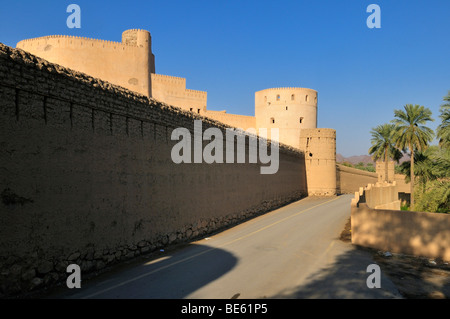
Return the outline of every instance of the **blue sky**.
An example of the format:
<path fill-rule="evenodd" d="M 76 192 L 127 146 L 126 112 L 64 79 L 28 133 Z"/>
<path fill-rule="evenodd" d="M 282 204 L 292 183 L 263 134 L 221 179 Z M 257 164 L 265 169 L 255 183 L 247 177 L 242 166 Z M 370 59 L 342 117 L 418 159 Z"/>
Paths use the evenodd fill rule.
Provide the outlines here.
<path fill-rule="evenodd" d="M 346 156 L 366 154 L 370 144 L 370 130 L 377 125 L 389 122 L 393 117 L 393 111 L 409 103 L 424 105 L 432 110 L 435 122 L 428 125 L 434 130 L 439 123 L 439 107 L 450 88 L 450 0 L 338 0 L 255 1 L 245 0 L 123 1 L 43 1 L 27 0 L 3 2 L 0 8 L 0 42 L 13 47 L 22 39 L 57 34 L 80 36 L 119 41 L 124 30 L 134 28 L 146 29 L 151 32 L 157 73 L 187 78 L 187 88 L 208 91 L 208 109 L 219 110 L 225 109 L 230 113 L 254 115 L 254 92 L 271 87 L 307 87 L 319 91 L 318 127 L 337 129 L 337 152 Z M 368 29 L 366 7 L 373 2 L 381 7 L 381 29 Z M 73 2 L 81 7 L 81 29 L 68 29 L 66 8 Z"/>

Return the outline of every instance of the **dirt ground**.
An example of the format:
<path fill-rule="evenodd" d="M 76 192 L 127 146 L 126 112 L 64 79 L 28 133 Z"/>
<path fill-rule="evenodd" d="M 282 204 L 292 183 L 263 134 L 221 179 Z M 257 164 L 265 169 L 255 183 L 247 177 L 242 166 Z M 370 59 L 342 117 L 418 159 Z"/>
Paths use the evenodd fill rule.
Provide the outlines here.
<path fill-rule="evenodd" d="M 397 287 L 402 296 L 407 299 L 450 299 L 450 263 L 441 260 L 391 253 L 368 248 L 358 247 L 358 249 L 363 249 L 372 253 L 374 261 L 379 265 L 383 273 L 385 273 Z M 351 242 L 351 225 L 349 219 L 341 235 L 340 239 L 345 242 Z"/>

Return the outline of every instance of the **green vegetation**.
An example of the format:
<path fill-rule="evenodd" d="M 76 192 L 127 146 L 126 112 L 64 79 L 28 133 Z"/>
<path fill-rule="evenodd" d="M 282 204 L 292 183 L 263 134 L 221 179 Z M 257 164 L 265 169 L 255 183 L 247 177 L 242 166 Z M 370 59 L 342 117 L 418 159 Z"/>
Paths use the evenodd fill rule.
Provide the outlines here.
<path fill-rule="evenodd" d="M 385 181 L 389 181 L 388 172 L 388 163 L 390 158 L 398 162 L 402 156 L 402 153 L 395 146 L 394 137 L 395 129 L 395 125 L 391 124 L 383 124 L 378 126 L 371 131 L 372 138 L 371 140 L 372 146 L 369 150 L 369 154 L 371 154 L 374 161 L 381 159 L 385 162 L 385 170 L 386 172 Z"/>
<path fill-rule="evenodd" d="M 414 188 L 415 186 L 414 153 L 416 150 L 421 151 L 425 150 L 434 137 L 434 133 L 430 128 L 424 125 L 429 121 L 434 121 L 431 117 L 432 111 L 424 106 L 408 104 L 404 106 L 404 110 L 394 110 L 395 118 L 391 122 L 395 124 L 393 137 L 396 147 L 402 150 L 408 149 L 411 155 L 410 166 L 411 199 L 410 204 L 411 210 L 414 210 L 415 204 Z"/>
<path fill-rule="evenodd" d="M 405 106 L 403 110 L 394 110 L 395 119 L 389 124 L 380 125 L 372 130 L 372 146 L 368 152 L 378 159 L 384 157 L 384 161 L 390 158 L 398 161 L 396 153 L 391 147 L 400 152 L 410 151 L 411 160 L 404 162 L 395 168 L 396 172 L 407 175 L 405 181 L 411 183 L 411 197 L 410 210 L 444 213 L 450 213 L 450 102 L 450 91 L 444 99 L 447 103 L 443 104 L 440 109 L 440 116 L 441 122 L 436 131 L 436 135 L 439 140 L 439 145 L 429 146 L 435 135 L 433 131 L 425 125 L 430 121 L 433 121 L 431 111 L 423 106 L 409 104 Z M 407 206 L 402 206 L 401 210 L 408 210 Z"/>
<path fill-rule="evenodd" d="M 354 168 L 371 172 L 375 172 L 376 171 L 374 165 L 373 167 L 373 163 L 369 163 L 365 164 L 362 162 L 359 163 L 354 165 L 351 163 L 347 162 L 343 162 L 342 165 L 349 167 Z"/>
<path fill-rule="evenodd" d="M 447 149 L 450 148 L 450 90 L 447 95 L 448 96 L 445 96 L 443 100 L 447 102 L 442 105 L 441 106 L 440 111 L 441 113 L 439 117 L 441 118 L 442 122 L 438 127 L 437 130 L 437 137 L 439 138 L 439 142 L 440 146 Z"/>
<path fill-rule="evenodd" d="M 416 201 L 415 210 L 422 211 L 450 213 L 450 148 L 443 148 L 436 146 L 431 146 L 423 152 L 419 151 L 415 153 L 414 160 L 416 164 L 414 170 L 417 177 L 416 183 L 415 194 Z M 400 167 L 402 173 L 406 175 L 406 181 L 410 183 L 410 166 L 409 162 L 404 162 Z"/>

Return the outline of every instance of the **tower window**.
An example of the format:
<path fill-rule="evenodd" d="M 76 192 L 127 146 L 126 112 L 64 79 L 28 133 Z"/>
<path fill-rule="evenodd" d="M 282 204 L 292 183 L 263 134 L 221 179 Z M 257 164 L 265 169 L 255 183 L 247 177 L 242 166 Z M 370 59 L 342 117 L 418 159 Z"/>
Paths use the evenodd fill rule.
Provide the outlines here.
<path fill-rule="evenodd" d="M 300 117 L 299 121 L 300 123 L 301 124 L 302 124 L 304 117 Z"/>
<path fill-rule="evenodd" d="M 198 114 L 200 114 L 200 109 L 198 109 Z"/>
<path fill-rule="evenodd" d="M 280 101 L 280 95 L 277 95 L 276 98 L 277 101 Z"/>
<path fill-rule="evenodd" d="M 309 97 L 310 96 L 306 95 L 305 100 L 307 103 L 309 101 Z"/>
<path fill-rule="evenodd" d="M 193 110 L 193 108 L 190 108 L 191 113 Z"/>
<path fill-rule="evenodd" d="M 288 110 L 288 106 L 286 106 L 286 110 Z"/>
<path fill-rule="evenodd" d="M 275 123 L 275 119 L 272 117 L 270 120 L 270 121 L 273 125 Z"/>
<path fill-rule="evenodd" d="M 295 95 L 293 94 L 292 93 L 291 98 L 292 101 L 295 100 Z"/>

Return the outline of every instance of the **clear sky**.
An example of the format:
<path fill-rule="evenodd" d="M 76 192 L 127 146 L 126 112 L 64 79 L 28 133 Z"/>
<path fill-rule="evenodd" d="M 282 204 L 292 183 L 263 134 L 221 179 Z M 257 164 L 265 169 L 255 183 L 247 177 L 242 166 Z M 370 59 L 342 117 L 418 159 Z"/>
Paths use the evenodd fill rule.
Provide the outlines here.
<path fill-rule="evenodd" d="M 22 39 L 58 34 L 80 36 L 121 42 L 121 32 L 134 28 L 145 29 L 151 32 L 157 73 L 187 78 L 187 88 L 208 91 L 208 109 L 217 110 L 225 109 L 230 113 L 254 115 L 254 92 L 271 87 L 305 87 L 319 91 L 319 104 L 318 121 L 319 127 L 337 129 L 337 152 L 346 156 L 367 154 L 370 143 L 370 130 L 377 125 L 389 122 L 393 117 L 393 110 L 401 108 L 407 103 L 424 105 L 432 110 L 435 122 L 428 125 L 434 130 L 439 123 L 438 114 L 442 99 L 450 89 L 450 0 L 294 0 L 288 1 L 218 0 L 110 1 L 60 0 L 49 1 L 24 0 L 20 1 L 3 1 L 0 7 L 0 42 L 13 47 Z M 81 29 L 68 29 L 66 7 L 73 2 L 81 7 Z M 369 29 L 366 24 L 368 4 L 377 3 L 381 9 L 381 29 Z"/>

